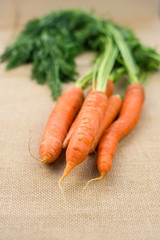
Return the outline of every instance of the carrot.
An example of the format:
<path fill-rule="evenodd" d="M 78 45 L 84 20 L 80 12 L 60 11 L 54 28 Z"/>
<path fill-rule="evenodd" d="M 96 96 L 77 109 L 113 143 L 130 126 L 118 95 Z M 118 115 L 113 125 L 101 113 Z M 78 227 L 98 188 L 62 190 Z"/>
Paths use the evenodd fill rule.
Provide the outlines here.
<path fill-rule="evenodd" d="M 76 128 L 78 125 L 79 120 L 80 116 L 79 118 L 81 111 L 80 109 L 80 111 L 75 119 L 72 124 L 69 130 L 63 143 L 63 147 L 64 149 L 67 148 L 68 145 L 70 140 L 71 140 L 72 137 Z"/>
<path fill-rule="evenodd" d="M 119 141 L 125 136 L 134 128 L 138 121 L 140 117 L 141 112 L 143 103 L 145 98 L 145 95 L 144 90 L 141 84 L 137 83 L 133 83 L 128 87 L 126 92 L 124 101 L 121 112 L 119 117 L 110 127 L 104 134 L 100 142 L 98 149 L 98 157 L 97 161 L 99 172 L 101 173 L 101 177 L 105 175 L 111 168 L 112 164 L 112 160 L 113 158 Z"/>
<path fill-rule="evenodd" d="M 106 91 L 107 81 L 109 77 L 115 63 L 116 58 L 118 54 L 118 50 L 111 38 L 108 35 L 107 39 L 107 43 L 104 52 L 103 57 L 100 62 L 100 66 L 98 65 L 97 83 L 95 87 L 95 77 L 97 70 L 97 66 L 95 69 L 95 73 L 93 74 L 92 85 L 93 91 L 90 93 L 82 107 L 81 113 L 79 119 L 78 124 L 70 141 L 66 153 L 66 167 L 63 174 L 58 183 L 60 189 L 60 184 L 63 179 L 68 175 L 71 170 L 79 164 L 83 162 L 87 156 L 90 150 L 97 132 L 103 119 L 108 103 L 108 98 L 105 92 Z"/>
<path fill-rule="evenodd" d="M 93 143 L 91 148 L 90 153 L 92 153 L 96 148 L 104 132 L 109 126 L 113 121 L 116 117 L 120 111 L 122 104 L 122 100 L 120 96 L 118 95 L 114 95 L 110 97 L 108 101 L 108 105 L 104 116 L 101 124 L 99 128 Z"/>
<path fill-rule="evenodd" d="M 78 125 L 79 117 L 81 112 L 81 110 L 72 124 L 63 143 L 63 147 L 64 149 L 67 148 L 68 145 L 70 140 L 71 140 L 72 137 L 76 128 Z M 114 83 L 110 80 L 107 81 L 106 94 L 109 98 L 110 97 L 114 89 Z M 92 91 L 92 87 L 89 92 L 87 98 Z"/>
<path fill-rule="evenodd" d="M 109 98 L 112 94 L 114 90 L 114 84 L 112 80 L 111 82 L 110 78 L 107 82 L 106 93 L 106 94 Z"/>
<path fill-rule="evenodd" d="M 62 144 L 66 136 L 68 130 L 77 113 L 81 107 L 83 102 L 84 97 L 83 90 L 80 88 L 76 87 L 72 87 L 65 91 L 59 99 L 56 104 L 52 112 L 51 113 L 44 131 L 39 150 L 39 152 L 41 159 L 40 161 L 46 163 L 50 163 L 56 160 L 60 154 L 62 149 Z"/>
<path fill-rule="evenodd" d="M 119 116 L 118 118 L 104 133 L 98 147 L 98 156 L 97 161 L 98 169 L 101 174 L 101 176 L 100 177 L 89 180 L 83 189 L 82 192 L 86 189 L 89 183 L 93 181 L 102 179 L 107 172 L 111 169 L 112 163 L 113 158 L 119 141 L 121 139 L 126 135 L 134 128 L 137 123 L 139 119 L 142 108 L 143 103 L 145 97 L 144 90 L 141 84 L 137 83 L 132 83 L 127 89 L 125 96 L 124 102 Z"/>
<path fill-rule="evenodd" d="M 90 93 L 82 107 L 78 126 L 75 131 L 73 136 L 70 141 L 66 152 L 66 167 L 64 171 L 64 173 L 59 182 L 60 183 L 68 174 L 72 169 L 83 161 L 87 156 L 89 152 L 93 142 L 98 129 L 100 125 L 104 115 L 108 103 L 108 99 L 105 93 L 100 91 L 92 91 L 94 92 Z"/>

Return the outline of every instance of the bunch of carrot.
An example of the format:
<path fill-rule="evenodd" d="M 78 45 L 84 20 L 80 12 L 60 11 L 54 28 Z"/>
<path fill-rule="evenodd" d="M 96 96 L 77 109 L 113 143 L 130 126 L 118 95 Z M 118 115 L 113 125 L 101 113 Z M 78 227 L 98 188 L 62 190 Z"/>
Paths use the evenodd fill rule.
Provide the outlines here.
<path fill-rule="evenodd" d="M 77 10 L 67 10 L 50 13 L 51 14 L 39 20 L 31 21 L 13 44 L 9 46 L 1 57 L 1 61 L 9 60 L 7 67 L 12 68 L 28 62 L 34 62 L 34 69 L 33 74 L 42 85 L 47 79 L 52 91 L 53 96 L 56 97 L 60 94 L 60 81 L 64 82 L 65 78 L 73 78 L 75 71 L 74 57 L 85 50 L 93 50 L 98 52 L 92 68 L 86 75 L 76 81 L 75 86 L 66 90 L 59 98 L 47 122 L 39 149 L 40 161 L 44 163 L 52 163 L 59 157 L 63 148 L 66 148 L 66 167 L 59 183 L 68 175 L 73 168 L 84 161 L 89 154 L 97 150 L 97 164 L 101 177 L 92 180 L 101 179 L 111 168 L 114 155 L 119 141 L 133 129 L 139 120 L 145 97 L 143 85 L 143 80 L 151 73 L 155 70 L 160 69 L 160 55 L 153 49 L 142 45 L 136 37 L 133 32 L 109 21 L 97 18 L 88 13 Z M 127 87 L 123 102 L 121 95 L 113 95 L 114 86 L 119 79 L 124 76 L 128 79 L 129 86 Z M 83 90 L 90 85 L 93 85 L 85 99 Z"/>
<path fill-rule="evenodd" d="M 115 45 L 113 48 L 113 43 L 109 38 L 109 42 L 107 46 L 107 52 L 101 60 L 101 65 L 99 68 L 98 75 L 96 74 L 97 81 L 93 81 L 92 87 L 88 95 L 85 100 L 82 88 L 78 86 L 84 81 L 81 80 L 77 81 L 77 86 L 71 88 L 65 91 L 59 99 L 49 118 L 48 122 L 46 126 L 40 147 L 39 154 L 40 152 L 41 161 L 45 163 L 50 163 L 57 159 L 63 148 L 67 148 L 66 153 L 66 167 L 62 176 L 60 182 L 67 176 L 72 169 L 85 160 L 88 154 L 93 152 L 98 148 L 98 156 L 97 158 L 98 168 L 101 174 L 101 178 L 110 170 L 114 154 L 118 141 L 130 131 L 138 121 L 142 104 L 144 99 L 144 94 L 143 89 L 139 83 L 135 84 L 131 84 L 128 88 L 123 105 L 122 102 L 122 98 L 118 95 L 112 95 L 114 87 L 113 80 L 107 80 L 117 54 L 117 49 Z M 107 66 L 109 56 L 112 62 L 111 67 Z M 112 58 L 108 51 L 109 44 L 111 44 L 109 51 L 112 53 Z M 113 123 L 119 112 L 120 114 L 117 120 Z M 137 107 L 137 112 L 132 110 Z"/>
<path fill-rule="evenodd" d="M 109 79 L 105 93 L 98 90 L 90 91 L 84 102 L 83 101 L 84 97 L 83 92 L 80 88 L 76 87 L 71 88 L 65 91 L 59 99 L 48 120 L 40 146 L 40 150 L 41 162 L 50 163 L 57 159 L 63 148 L 67 147 L 66 154 L 66 167 L 63 175 L 60 181 L 64 179 L 72 169 L 83 161 L 84 161 L 88 154 L 91 153 L 98 148 L 97 160 L 98 168 L 101 174 L 101 179 L 110 169 L 112 164 L 112 160 L 119 140 L 131 131 L 138 121 L 144 100 L 144 90 L 141 84 L 137 83 L 131 84 L 127 89 L 123 103 L 120 95 L 111 95 L 113 88 L 113 84 Z M 116 121 L 113 120 L 118 116 Z"/>
<path fill-rule="evenodd" d="M 101 175 L 99 178 L 91 179 L 87 184 L 91 181 L 103 178 L 105 174 L 109 172 L 111 168 L 114 155 L 119 141 L 133 129 L 139 120 L 145 96 L 142 80 L 142 74 L 139 73 L 139 68 L 128 46 L 124 40 L 122 34 L 115 28 L 111 25 L 109 28 L 110 36 L 106 36 L 106 46 L 103 53 L 96 60 L 92 69 L 83 77 L 77 80 L 76 86 L 68 89 L 64 92 L 57 102 L 48 120 L 41 142 L 39 152 L 41 159 L 40 161 L 46 163 L 50 163 L 56 160 L 59 156 L 63 148 L 66 148 L 66 166 L 63 174 L 58 184 L 69 174 L 71 170 L 84 161 L 89 154 L 97 150 L 97 161 L 98 169 Z M 125 92 L 124 101 L 120 95 L 112 95 L 115 82 L 124 75 L 128 76 L 129 84 Z M 85 100 L 83 90 L 92 81 L 92 86 Z M 120 53 L 124 62 L 123 66 L 116 66 L 116 61 L 119 56 Z"/>

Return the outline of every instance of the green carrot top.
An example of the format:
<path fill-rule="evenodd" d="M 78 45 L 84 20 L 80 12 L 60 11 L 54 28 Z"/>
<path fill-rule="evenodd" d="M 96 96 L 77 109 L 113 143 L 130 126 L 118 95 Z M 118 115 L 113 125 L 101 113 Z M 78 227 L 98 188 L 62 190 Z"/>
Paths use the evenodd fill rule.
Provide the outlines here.
<path fill-rule="evenodd" d="M 35 79 L 40 84 L 48 83 L 52 93 L 53 98 L 56 99 L 61 93 L 61 83 L 71 80 L 75 80 L 76 70 L 75 57 L 79 54 L 87 50 L 96 52 L 97 56 L 94 61 L 93 68 L 82 78 L 77 80 L 77 85 L 84 88 L 92 82 L 93 88 L 95 88 L 95 80 L 97 81 L 96 90 L 105 91 L 106 82 L 109 76 L 115 79 L 118 78 L 118 74 L 122 75 L 125 73 L 131 82 L 138 82 L 155 70 L 160 70 L 160 56 L 154 49 L 142 45 L 133 32 L 128 29 L 106 20 L 98 18 L 92 14 L 82 10 L 58 10 L 60 11 L 55 11 L 39 19 L 32 20 L 27 23 L 24 29 L 10 46 L 7 47 L 1 57 L 1 62 L 8 61 L 6 68 L 9 69 L 17 67 L 23 64 L 32 63 L 32 78 Z M 116 71 L 116 75 L 114 75 L 114 71 Z"/>

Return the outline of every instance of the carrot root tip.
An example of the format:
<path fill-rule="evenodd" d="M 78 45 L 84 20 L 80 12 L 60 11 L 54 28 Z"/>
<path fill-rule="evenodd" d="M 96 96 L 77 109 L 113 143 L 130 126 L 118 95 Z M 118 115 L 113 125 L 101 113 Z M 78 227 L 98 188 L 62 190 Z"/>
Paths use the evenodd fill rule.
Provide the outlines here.
<path fill-rule="evenodd" d="M 61 178 L 60 177 L 59 183 L 61 183 L 61 180 L 62 182 L 67 175 L 69 174 L 65 172 L 64 173 Z"/>
<path fill-rule="evenodd" d="M 86 189 L 90 182 L 100 180 L 105 176 L 103 175 L 100 176 L 100 177 L 89 180 L 82 190 L 81 194 L 82 193 L 83 194 L 85 189 Z"/>
<path fill-rule="evenodd" d="M 72 168 L 68 163 L 66 166 L 63 174 L 59 181 L 62 182 L 60 181 L 64 180 L 65 177 L 69 174 L 72 169 Z"/>
<path fill-rule="evenodd" d="M 58 185 L 62 195 L 64 207 L 66 204 L 66 200 L 64 192 L 61 186 L 61 181 L 64 179 L 61 178 L 58 183 Z"/>
<path fill-rule="evenodd" d="M 39 159 L 34 156 L 31 152 L 30 145 L 31 138 L 30 137 L 28 144 L 28 150 L 32 158 L 33 158 L 37 161 L 45 163 L 46 161 L 47 160 L 41 159 Z"/>

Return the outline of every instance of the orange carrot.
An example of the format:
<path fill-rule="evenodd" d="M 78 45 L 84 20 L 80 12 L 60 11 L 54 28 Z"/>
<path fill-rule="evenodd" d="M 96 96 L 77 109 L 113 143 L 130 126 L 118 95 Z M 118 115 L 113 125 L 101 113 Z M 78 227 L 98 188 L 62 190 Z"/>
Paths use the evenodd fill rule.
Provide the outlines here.
<path fill-rule="evenodd" d="M 64 149 L 67 148 L 68 145 L 70 140 L 71 140 L 72 137 L 76 128 L 78 125 L 79 117 L 81 112 L 81 110 L 72 124 L 63 143 L 63 147 Z M 114 83 L 110 80 L 107 81 L 106 95 L 109 97 L 110 97 L 114 89 Z M 87 98 L 92 91 L 92 87 L 89 92 Z"/>
<path fill-rule="evenodd" d="M 90 93 L 82 107 L 81 113 L 79 121 L 78 126 L 75 131 L 73 136 L 70 141 L 66 152 L 66 162 L 67 162 L 65 170 L 63 175 L 59 182 L 60 183 L 76 165 L 80 164 L 87 156 L 89 152 L 93 142 L 98 129 L 100 125 L 107 107 L 108 101 L 106 94 L 100 91 L 92 91 L 94 92 Z"/>
<path fill-rule="evenodd" d="M 107 81 L 106 94 L 109 98 L 112 94 L 114 90 L 114 84 L 110 79 Z"/>
<path fill-rule="evenodd" d="M 93 143 L 91 148 L 90 153 L 92 153 L 96 148 L 104 132 L 109 126 L 113 121 L 119 113 L 122 105 L 122 100 L 120 96 L 118 95 L 111 95 L 113 96 L 109 97 L 108 104 L 106 111 L 101 124 L 99 128 Z"/>
<path fill-rule="evenodd" d="M 80 116 L 79 118 L 81 111 L 80 109 L 80 111 L 75 119 L 72 124 L 69 130 L 63 143 L 63 147 L 64 149 L 67 148 L 68 145 L 70 140 L 72 137 L 76 128 L 78 125 L 79 120 Z"/>
<path fill-rule="evenodd" d="M 56 160 L 60 154 L 62 149 L 62 145 L 65 138 L 68 130 L 77 113 L 81 107 L 83 102 L 84 97 L 83 90 L 80 88 L 76 87 L 72 87 L 65 91 L 59 99 L 56 104 L 49 118 L 46 126 L 44 132 L 40 146 L 39 150 L 40 158 L 41 156 L 41 161 L 46 163 L 50 163 Z"/>
<path fill-rule="evenodd" d="M 97 160 L 98 168 L 101 174 L 101 178 L 109 171 L 112 165 L 112 160 L 114 156 L 119 140 L 123 138 L 125 136 L 134 128 L 138 121 L 141 113 L 142 107 L 145 97 L 144 90 L 141 84 L 137 83 L 133 83 L 128 87 L 126 92 L 124 101 L 121 112 L 119 117 L 110 127 L 104 134 L 100 142 L 98 149 L 98 158 Z"/>

